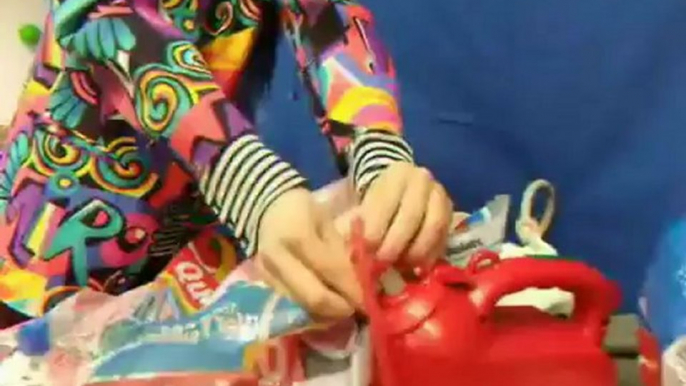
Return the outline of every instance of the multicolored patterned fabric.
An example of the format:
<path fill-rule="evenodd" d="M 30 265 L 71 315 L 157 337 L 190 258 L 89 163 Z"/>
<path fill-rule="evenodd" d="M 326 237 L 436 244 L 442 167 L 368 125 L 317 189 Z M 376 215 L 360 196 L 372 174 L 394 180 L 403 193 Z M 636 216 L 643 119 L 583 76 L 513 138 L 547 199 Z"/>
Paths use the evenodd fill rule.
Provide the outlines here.
<path fill-rule="evenodd" d="M 375 36 L 371 14 L 360 4 L 346 0 L 54 0 L 33 68 L 10 131 L 0 172 L 0 300 L 29 316 L 40 315 L 84 286 L 115 295 L 154 278 L 184 244 L 201 233 L 213 232 L 213 258 L 237 261 L 255 251 L 260 218 L 270 203 L 285 191 L 304 184 L 306 180 L 259 141 L 249 117 L 253 115 L 246 103 L 255 91 L 247 70 L 259 67 L 260 36 L 270 29 L 266 10 L 276 10 L 278 26 L 293 45 L 304 83 L 311 92 L 315 115 L 340 160 L 350 160 L 357 189 L 361 194 L 385 166 L 395 161 L 412 162 L 412 151 L 399 135 L 401 126 L 393 64 Z"/>

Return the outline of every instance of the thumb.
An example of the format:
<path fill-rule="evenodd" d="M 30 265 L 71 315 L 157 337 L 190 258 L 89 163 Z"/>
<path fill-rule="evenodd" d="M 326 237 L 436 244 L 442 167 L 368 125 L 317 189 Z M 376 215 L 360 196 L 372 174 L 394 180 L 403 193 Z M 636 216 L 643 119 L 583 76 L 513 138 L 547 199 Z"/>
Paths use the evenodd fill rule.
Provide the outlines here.
<path fill-rule="evenodd" d="M 306 237 L 300 242 L 292 243 L 288 246 L 297 257 L 312 271 L 316 274 L 319 279 L 335 292 L 344 298 L 354 306 L 361 304 L 361 292 L 358 285 L 346 244 L 335 229 L 331 220 L 324 215 L 312 213 L 310 225 L 305 226 Z"/>
<path fill-rule="evenodd" d="M 328 247 L 332 254 L 332 263 L 336 272 L 335 276 L 336 284 L 332 284 L 341 290 L 343 295 L 358 309 L 362 309 L 362 291 L 356 275 L 351 257 L 351 252 L 349 244 L 339 231 L 336 225 L 333 222 L 327 221 L 322 224 L 322 231 L 321 233 L 324 244 Z M 347 217 L 345 224 L 347 225 L 345 230 L 349 233 L 350 229 L 350 224 L 356 213 L 352 212 Z"/>
<path fill-rule="evenodd" d="M 349 241 L 351 236 L 351 229 L 352 223 L 355 218 L 359 217 L 361 211 L 359 207 L 355 207 L 343 213 L 335 218 L 333 223 L 334 231 L 338 234 L 341 239 L 345 241 Z M 326 232 L 331 232 L 330 230 Z"/>

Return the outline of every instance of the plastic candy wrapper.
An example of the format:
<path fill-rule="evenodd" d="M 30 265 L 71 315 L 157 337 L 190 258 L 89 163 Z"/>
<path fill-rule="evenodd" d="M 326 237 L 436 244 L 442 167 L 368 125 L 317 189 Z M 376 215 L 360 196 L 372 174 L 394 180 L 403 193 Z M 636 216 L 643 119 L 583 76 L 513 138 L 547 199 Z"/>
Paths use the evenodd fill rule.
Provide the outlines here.
<path fill-rule="evenodd" d="M 651 330 L 656 337 L 663 351 L 681 337 L 686 336 L 686 253 L 686 219 L 672 225 L 665 237 L 658 246 L 655 259 L 649 267 L 642 292 L 641 307 L 642 314 Z"/>
<path fill-rule="evenodd" d="M 662 386 L 686 385 L 686 253 L 686 218 L 672 224 L 658 245 L 654 259 L 648 268 L 639 304 L 643 325 L 641 330 L 644 339 L 641 348 L 641 354 L 652 366 L 643 366 L 644 382 L 650 386 L 658 383 L 654 367 L 663 374 Z M 662 363 L 662 370 L 658 368 Z"/>
<path fill-rule="evenodd" d="M 665 352 L 663 356 L 663 366 L 661 371 L 662 377 L 662 386 L 686 386 L 686 338 L 680 338 L 672 344 L 670 346 Z"/>
<path fill-rule="evenodd" d="M 324 329 L 312 322 L 305 311 L 257 281 L 249 261 L 237 266 L 238 256 L 228 240 L 211 228 L 183 247 L 154 282 L 116 297 L 85 289 L 61 303 L 43 317 L 0 332 L 0 386 L 166 386 L 299 385 L 305 382 L 302 355 L 305 347 L 332 358 L 345 358 L 355 353 L 356 369 L 368 366 L 360 359 L 358 326 L 351 320 Z M 345 234 L 347 221 L 355 212 L 355 194 L 347 180 L 341 180 L 314 193 L 316 201 L 337 218 L 337 228 Z M 366 385 L 346 375 L 345 386 Z"/>
<path fill-rule="evenodd" d="M 482 208 L 469 215 L 458 213 L 453 214 L 453 227 L 448 242 L 447 257 L 451 264 L 464 267 L 468 264 L 469 258 L 476 250 L 484 248 L 495 248 L 504 242 L 511 196 L 501 195 L 496 197 Z"/>
<path fill-rule="evenodd" d="M 247 261 L 236 268 L 238 259 L 228 240 L 215 231 L 208 230 L 197 237 L 180 251 L 154 282 L 118 296 L 113 296 L 85 289 L 59 304 L 43 317 L 0 332 L 0 386 L 112 386 L 258 385 L 274 385 L 287 386 L 304 380 L 301 358 L 301 337 L 318 350 L 329 355 L 343 357 L 350 354 L 356 335 L 356 326 L 353 322 L 332 327 L 327 331 L 316 325 L 302 308 L 260 283 L 253 274 L 251 262 Z M 315 195 L 317 201 L 333 214 L 351 208 L 354 197 L 345 180 L 322 189 Z"/>
<path fill-rule="evenodd" d="M 179 386 L 191 384 L 230 385 L 252 385 L 272 379 L 286 385 L 302 377 L 296 346 L 286 337 L 313 325 L 308 315 L 297 305 L 257 282 L 236 280 L 219 290 L 213 302 L 192 316 L 175 317 L 177 305 L 170 288 L 162 282 L 156 282 L 116 297 L 85 290 L 63 302 L 42 318 L 36 319 L 2 333 L 3 351 L 11 353 L 0 365 L 0 383 L 4 386 L 34 386 L 131 385 Z"/>

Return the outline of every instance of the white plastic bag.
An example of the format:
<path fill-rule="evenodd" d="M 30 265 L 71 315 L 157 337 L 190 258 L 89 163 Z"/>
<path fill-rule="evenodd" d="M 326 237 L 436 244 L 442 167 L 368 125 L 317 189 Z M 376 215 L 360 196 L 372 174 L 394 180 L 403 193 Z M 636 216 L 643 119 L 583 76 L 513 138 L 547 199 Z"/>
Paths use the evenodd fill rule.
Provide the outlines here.
<path fill-rule="evenodd" d="M 662 360 L 662 386 L 686 386 L 686 337 L 676 340 L 664 353 Z"/>
<path fill-rule="evenodd" d="M 368 328 L 362 328 L 355 333 L 349 364 L 344 370 L 335 372 L 322 374 L 292 385 L 294 386 L 369 386 L 371 382 L 372 356 L 372 351 Z"/>
<path fill-rule="evenodd" d="M 520 208 L 520 213 L 515 225 L 519 244 L 505 242 L 496 249 L 499 253 L 501 258 L 515 258 L 525 256 L 545 256 L 549 257 L 558 256 L 557 250 L 543 239 L 545 233 L 551 225 L 555 208 L 555 190 L 551 183 L 545 180 L 540 179 L 531 183 L 524 192 Z M 571 315 L 574 305 L 574 298 L 572 294 L 555 288 L 551 289 L 539 289 L 531 288 L 505 297 L 497 304 L 504 306 L 529 305 L 551 314 L 567 316 Z M 544 211 L 540 219 L 536 218 L 533 212 L 533 208 L 536 196 L 543 191 L 548 194 Z"/>

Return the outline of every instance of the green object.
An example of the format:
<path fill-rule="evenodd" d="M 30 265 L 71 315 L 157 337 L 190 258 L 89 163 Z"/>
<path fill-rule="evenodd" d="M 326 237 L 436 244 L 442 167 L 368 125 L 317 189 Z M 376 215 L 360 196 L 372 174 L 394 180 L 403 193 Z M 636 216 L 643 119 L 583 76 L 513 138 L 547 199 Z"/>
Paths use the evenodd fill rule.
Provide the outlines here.
<path fill-rule="evenodd" d="M 39 27 L 33 24 L 27 24 L 20 27 L 19 32 L 19 36 L 22 43 L 31 48 L 33 48 L 37 46 L 40 40 L 42 33 Z"/>
<path fill-rule="evenodd" d="M 530 257 L 540 259 L 559 260 L 574 260 L 574 258 L 556 255 L 551 255 L 542 254 L 538 255 L 528 255 L 528 257 Z"/>

